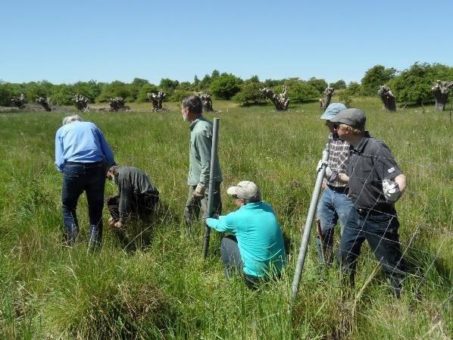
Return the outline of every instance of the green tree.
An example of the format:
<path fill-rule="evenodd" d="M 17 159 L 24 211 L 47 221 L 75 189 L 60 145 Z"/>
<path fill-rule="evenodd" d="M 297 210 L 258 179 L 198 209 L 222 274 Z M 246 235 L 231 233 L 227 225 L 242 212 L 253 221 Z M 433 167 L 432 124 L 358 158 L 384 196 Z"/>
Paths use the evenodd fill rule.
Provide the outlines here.
<path fill-rule="evenodd" d="M 346 92 L 351 96 L 356 96 L 360 95 L 361 91 L 361 86 L 359 83 L 355 82 L 350 82 L 345 92 Z"/>
<path fill-rule="evenodd" d="M 255 75 L 250 78 L 244 81 L 247 83 L 260 83 L 259 77 L 256 75 Z"/>
<path fill-rule="evenodd" d="M 212 80 L 217 78 L 220 77 L 220 72 L 217 70 L 213 70 L 211 74 L 211 78 Z"/>
<path fill-rule="evenodd" d="M 4 82 L 0 82 L 0 106 L 10 106 L 11 104 L 11 98 L 20 96 L 21 93 L 26 94 L 26 89 L 24 84 L 12 83 Z M 26 101 L 27 103 L 28 99 L 26 96 Z"/>
<path fill-rule="evenodd" d="M 362 89 L 362 95 L 369 96 L 376 96 L 378 90 L 381 85 L 387 84 L 390 80 L 394 78 L 396 71 L 394 68 L 386 68 L 381 65 L 377 65 L 367 70 L 364 76 L 361 81 Z"/>
<path fill-rule="evenodd" d="M 205 75 L 201 81 L 199 82 L 198 86 L 198 90 L 203 91 L 207 91 L 209 88 L 212 80 L 210 76 L 209 75 Z"/>
<path fill-rule="evenodd" d="M 149 84 L 144 84 L 140 89 L 139 93 L 138 93 L 136 101 L 140 103 L 146 102 L 149 101 L 147 94 L 150 93 L 157 93 L 158 91 L 158 87 L 153 84 L 151 84 L 147 83 Z"/>
<path fill-rule="evenodd" d="M 93 80 L 86 82 L 78 82 L 76 83 L 72 86 L 73 94 L 80 94 L 88 98 L 89 102 L 91 103 L 95 103 L 97 97 L 101 94 L 102 88 L 103 85 Z"/>
<path fill-rule="evenodd" d="M 193 94 L 193 91 L 181 88 L 177 88 L 173 93 L 170 99 L 175 102 L 180 102 L 185 98 Z"/>
<path fill-rule="evenodd" d="M 211 93 L 218 99 L 225 99 L 227 100 L 231 99 L 234 95 L 240 91 L 240 84 L 242 83 L 241 79 L 231 74 L 223 74 L 218 77 L 214 78 L 211 83 L 210 88 Z"/>
<path fill-rule="evenodd" d="M 323 79 L 318 79 L 314 77 L 311 77 L 306 83 L 316 89 L 319 93 L 320 96 L 328 86 L 327 82 Z"/>
<path fill-rule="evenodd" d="M 168 78 L 165 78 L 161 79 L 159 86 L 160 89 L 168 95 L 166 96 L 171 96 L 174 91 L 178 86 L 179 85 L 179 81 L 175 80 L 172 80 Z"/>
<path fill-rule="evenodd" d="M 336 82 L 332 83 L 331 82 L 329 86 L 335 89 L 336 90 L 346 89 L 347 87 L 346 82 L 343 80 L 339 80 Z"/>
<path fill-rule="evenodd" d="M 266 79 L 264 82 L 264 87 L 271 88 L 273 88 L 277 86 L 282 85 L 285 83 L 285 79 L 281 80 Z"/>
<path fill-rule="evenodd" d="M 72 105 L 73 103 L 72 99 L 75 93 L 83 94 L 85 97 L 86 95 L 81 92 L 83 91 L 75 91 L 73 86 L 65 84 L 61 84 L 59 85 L 55 85 L 54 90 L 52 96 L 52 103 L 56 104 L 57 105 Z"/>
<path fill-rule="evenodd" d="M 240 90 L 237 94 L 234 95 L 232 99 L 236 102 L 240 103 L 243 106 L 254 105 L 261 104 L 266 102 L 266 97 L 265 99 L 260 90 L 260 89 L 264 87 L 259 81 L 255 82 L 253 78 L 253 80 L 249 80 L 245 82 L 241 85 Z"/>
<path fill-rule="evenodd" d="M 197 91 L 201 88 L 199 88 L 200 83 L 200 79 L 196 76 L 198 75 L 195 75 L 194 78 L 192 85 L 195 91 Z"/>
<path fill-rule="evenodd" d="M 25 92 L 28 102 L 33 102 L 39 97 L 51 97 L 53 90 L 54 85 L 49 82 L 44 80 L 45 81 L 34 82 L 30 82 L 25 84 Z"/>
<path fill-rule="evenodd" d="M 295 78 L 285 81 L 285 85 L 287 86 L 288 90 L 288 97 L 290 98 L 290 102 L 295 103 L 300 103 L 305 102 L 314 101 L 318 100 L 319 96 L 319 92 L 316 88 L 304 81 Z M 278 93 L 282 91 L 282 87 L 280 86 L 276 88 Z"/>
<path fill-rule="evenodd" d="M 133 82 L 130 85 L 130 94 L 131 100 L 136 101 L 137 101 L 138 97 L 142 87 L 149 84 L 148 80 L 143 79 L 139 78 L 134 78 Z"/>
<path fill-rule="evenodd" d="M 1 83 L 0 86 L 0 106 L 10 106 L 11 100 L 11 99 L 14 95 L 13 92 L 13 88 L 11 84 L 9 83 Z"/>
<path fill-rule="evenodd" d="M 433 83 L 437 80 L 453 80 L 453 68 L 440 64 L 416 63 L 408 69 L 403 71 L 388 84 L 395 94 L 397 101 L 407 103 L 419 105 L 429 102 L 434 101 L 433 95 L 431 91 Z"/>
<path fill-rule="evenodd" d="M 101 102 L 105 102 L 109 100 L 111 98 L 117 97 L 121 97 L 127 100 L 130 100 L 130 90 L 129 85 L 125 83 L 120 81 L 113 81 L 112 83 L 108 84 L 103 84 L 102 89 L 98 99 Z"/>

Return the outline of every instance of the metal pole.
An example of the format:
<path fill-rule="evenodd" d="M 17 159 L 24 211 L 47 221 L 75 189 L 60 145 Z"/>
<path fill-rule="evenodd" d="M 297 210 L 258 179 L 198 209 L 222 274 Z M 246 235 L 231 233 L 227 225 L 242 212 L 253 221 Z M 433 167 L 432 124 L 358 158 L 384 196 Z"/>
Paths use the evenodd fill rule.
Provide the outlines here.
<path fill-rule="evenodd" d="M 306 254 L 308 247 L 308 243 L 312 224 L 321 188 L 322 182 L 324 177 L 327 164 L 328 154 L 327 149 L 323 151 L 322 159 L 323 163 L 317 175 L 316 181 L 313 192 L 311 201 L 308 212 L 303 234 L 300 248 L 294 276 L 292 284 L 292 292 L 291 299 L 293 303 L 297 295 L 299 284 L 301 278 Z"/>
<path fill-rule="evenodd" d="M 219 123 L 220 118 L 214 118 L 213 123 L 213 136 L 211 150 L 210 171 L 209 186 L 208 191 L 207 216 L 204 217 L 211 217 L 213 208 L 213 196 L 215 187 L 214 176 L 215 160 L 217 159 L 218 137 L 219 126 L 220 122 Z M 210 234 L 210 230 L 205 220 L 205 232 L 203 246 L 203 255 L 205 259 L 208 253 L 209 245 Z"/>

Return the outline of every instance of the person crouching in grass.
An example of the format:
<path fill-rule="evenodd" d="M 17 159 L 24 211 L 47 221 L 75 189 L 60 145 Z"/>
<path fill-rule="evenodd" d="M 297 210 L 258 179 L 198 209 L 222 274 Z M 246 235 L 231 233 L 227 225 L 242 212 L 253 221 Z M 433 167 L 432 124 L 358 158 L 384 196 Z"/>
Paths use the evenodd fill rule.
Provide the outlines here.
<path fill-rule="evenodd" d="M 221 232 L 229 233 L 221 241 L 221 258 L 225 268 L 225 273 L 228 279 L 236 271 L 242 273 L 246 284 L 251 289 L 257 288 L 260 282 L 265 281 L 273 277 L 279 277 L 282 269 L 286 262 L 286 255 L 284 244 L 283 235 L 275 213 L 270 204 L 262 202 L 260 191 L 257 185 L 250 181 L 242 181 L 228 189 L 227 194 L 233 198 L 235 204 L 239 209 L 218 218 L 207 218 L 206 222 L 209 227 Z"/>

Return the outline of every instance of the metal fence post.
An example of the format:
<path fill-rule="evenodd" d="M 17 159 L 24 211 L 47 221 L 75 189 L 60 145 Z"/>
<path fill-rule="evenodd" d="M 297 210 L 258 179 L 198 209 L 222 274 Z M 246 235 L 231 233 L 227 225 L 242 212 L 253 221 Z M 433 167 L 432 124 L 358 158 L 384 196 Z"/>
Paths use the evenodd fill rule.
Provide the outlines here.
<path fill-rule="evenodd" d="M 213 208 L 213 197 L 215 186 L 214 177 L 214 173 L 215 161 L 217 157 L 218 140 L 218 136 L 220 120 L 219 118 L 214 118 L 213 123 L 213 136 L 211 150 L 210 171 L 209 186 L 208 191 L 207 216 L 204 217 L 211 217 Z M 203 246 L 203 255 L 205 259 L 208 253 L 209 245 L 210 233 L 210 229 L 207 225 L 205 220 L 205 232 Z"/>

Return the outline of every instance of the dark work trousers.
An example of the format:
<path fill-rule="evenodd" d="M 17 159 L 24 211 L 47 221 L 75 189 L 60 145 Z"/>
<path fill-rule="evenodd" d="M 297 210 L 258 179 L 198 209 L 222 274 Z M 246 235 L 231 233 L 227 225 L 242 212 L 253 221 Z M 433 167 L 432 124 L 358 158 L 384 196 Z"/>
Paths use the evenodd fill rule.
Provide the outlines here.
<path fill-rule="evenodd" d="M 354 278 L 356 269 L 357 259 L 360 253 L 362 243 L 366 240 L 378 261 L 380 262 L 384 271 L 390 280 L 395 295 L 399 297 L 401 286 L 401 282 L 405 275 L 405 266 L 401 251 L 398 232 L 399 224 L 396 213 L 391 213 L 377 212 L 372 210 L 361 212 L 355 210 L 355 214 L 351 214 L 351 218 L 358 218 L 358 227 L 352 227 L 348 223 L 344 229 L 341 241 L 340 250 L 342 269 L 344 273 L 349 279 L 351 284 L 354 284 Z"/>
<path fill-rule="evenodd" d="M 104 162 L 90 163 L 80 163 L 68 162 L 64 164 L 63 173 L 62 200 L 62 208 L 66 241 L 70 245 L 74 243 L 78 233 L 79 227 L 76 213 L 76 209 L 79 197 L 85 190 L 88 204 L 89 214 L 90 233 L 93 234 L 93 240 L 90 234 L 90 241 L 100 245 L 102 238 L 102 212 L 104 201 L 104 191 L 106 167 Z"/>
<path fill-rule="evenodd" d="M 193 197 L 193 193 L 197 186 L 189 186 L 188 195 L 184 211 L 184 217 L 187 227 L 191 226 L 194 220 L 198 219 L 201 211 L 204 218 L 208 217 L 207 207 L 208 203 L 208 188 L 206 188 L 205 194 L 202 198 L 197 198 Z M 221 182 L 215 182 L 214 186 L 213 203 L 213 216 L 221 214 L 222 209 L 222 205 L 220 192 L 220 188 Z"/>
<path fill-rule="evenodd" d="M 126 217 L 136 217 L 141 220 L 146 222 L 150 220 L 154 212 L 159 201 L 159 193 L 147 193 L 143 194 L 135 194 L 128 198 L 130 205 L 130 209 L 132 210 L 127 212 L 128 216 Z M 119 220 L 120 216 L 119 209 L 119 198 L 121 198 L 118 195 L 107 198 L 107 206 L 110 213 L 113 219 Z"/>
<path fill-rule="evenodd" d="M 246 274 L 243 271 L 243 264 L 238 246 L 237 240 L 235 236 L 231 235 L 228 235 L 222 238 L 221 247 L 221 258 L 225 268 L 225 275 L 228 279 L 236 272 L 244 276 L 244 280 L 248 288 L 256 289 L 262 280 L 258 277 Z"/>

